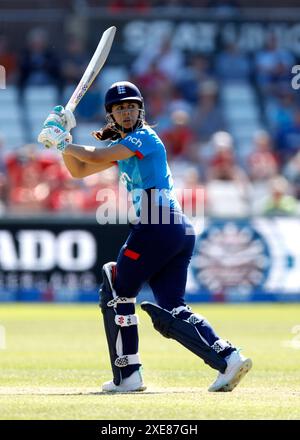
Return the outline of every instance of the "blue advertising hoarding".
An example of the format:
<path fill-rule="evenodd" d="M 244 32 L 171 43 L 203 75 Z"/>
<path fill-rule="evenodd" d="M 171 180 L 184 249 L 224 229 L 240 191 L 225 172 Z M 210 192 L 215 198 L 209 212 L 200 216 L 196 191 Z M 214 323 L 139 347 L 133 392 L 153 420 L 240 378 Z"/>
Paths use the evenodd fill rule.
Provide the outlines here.
<path fill-rule="evenodd" d="M 84 221 L 61 219 L 51 223 L 29 220 L 24 223 L 11 220 L 6 223 L 3 219 L 0 226 L 0 301 L 98 301 L 98 292 L 101 281 L 101 267 L 105 262 L 116 260 L 120 248 L 124 242 L 128 233 L 128 225 L 98 225 L 95 220 Z M 300 301 L 300 218 L 276 218 L 256 218 L 245 220 L 223 220 L 205 219 L 203 231 L 197 236 L 194 254 L 189 269 L 186 293 L 187 302 L 220 301 Z M 149 299 L 149 290 L 146 286 L 139 299 Z"/>

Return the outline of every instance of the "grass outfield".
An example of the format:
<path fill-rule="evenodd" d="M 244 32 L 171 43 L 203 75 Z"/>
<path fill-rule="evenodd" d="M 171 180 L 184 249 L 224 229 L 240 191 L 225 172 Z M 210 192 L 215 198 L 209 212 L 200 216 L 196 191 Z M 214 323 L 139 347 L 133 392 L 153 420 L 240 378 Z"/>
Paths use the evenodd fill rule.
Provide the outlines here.
<path fill-rule="evenodd" d="M 179 420 L 198 419 L 300 419 L 300 332 L 295 326 L 300 324 L 300 305 L 269 304 L 255 305 L 200 305 L 192 308 L 207 316 L 221 336 L 231 340 L 244 349 L 245 354 L 252 357 L 254 365 L 252 370 L 232 393 L 208 393 L 207 388 L 215 378 L 216 373 L 195 356 L 174 341 L 164 338 L 154 330 L 147 314 L 138 309 L 141 320 L 140 329 L 140 351 L 144 365 L 144 378 L 148 387 L 145 393 L 110 395 L 100 393 L 101 383 L 111 378 L 104 334 L 97 305 L 69 305 L 9 304 L 0 306 L 0 325 L 4 326 L 6 334 L 6 349 L 0 349 L 0 419 L 100 419 L 146 420 L 175 419 Z"/>

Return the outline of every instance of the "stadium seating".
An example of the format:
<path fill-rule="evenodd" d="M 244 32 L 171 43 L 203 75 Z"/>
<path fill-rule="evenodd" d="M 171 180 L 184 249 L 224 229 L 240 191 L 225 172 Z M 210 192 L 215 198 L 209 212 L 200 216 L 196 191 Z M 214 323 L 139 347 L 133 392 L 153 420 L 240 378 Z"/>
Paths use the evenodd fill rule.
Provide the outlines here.
<path fill-rule="evenodd" d="M 233 136 L 238 147 L 237 153 L 241 160 L 244 160 L 246 156 L 250 153 L 251 144 L 253 135 L 257 130 L 262 129 L 259 107 L 256 95 L 255 89 L 249 82 L 243 82 L 241 83 L 236 83 L 224 84 L 221 88 L 221 97 L 225 118 L 226 118 L 229 130 Z"/>

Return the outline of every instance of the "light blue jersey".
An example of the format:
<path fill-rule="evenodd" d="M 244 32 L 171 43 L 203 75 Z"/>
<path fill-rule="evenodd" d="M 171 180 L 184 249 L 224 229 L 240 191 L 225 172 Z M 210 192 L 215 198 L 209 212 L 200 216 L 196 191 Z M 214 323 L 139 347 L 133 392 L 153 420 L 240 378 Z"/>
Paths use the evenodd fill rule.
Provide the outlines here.
<path fill-rule="evenodd" d="M 126 187 L 128 191 L 132 193 L 132 197 L 136 212 L 139 213 L 140 191 L 152 188 L 159 190 L 158 204 L 170 207 L 172 209 L 181 210 L 174 191 L 172 175 L 167 162 L 166 151 L 164 145 L 154 130 L 146 124 L 144 126 L 130 133 L 124 139 L 119 139 L 110 145 L 121 144 L 133 151 L 136 154 L 128 159 L 118 161 L 119 171 L 119 179 Z"/>

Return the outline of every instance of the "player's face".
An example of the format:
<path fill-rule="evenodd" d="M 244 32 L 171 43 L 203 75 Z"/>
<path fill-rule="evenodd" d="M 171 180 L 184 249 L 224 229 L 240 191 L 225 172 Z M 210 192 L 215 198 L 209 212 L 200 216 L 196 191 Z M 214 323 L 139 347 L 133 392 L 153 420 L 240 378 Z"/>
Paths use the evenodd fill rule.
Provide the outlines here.
<path fill-rule="evenodd" d="M 118 124 L 125 129 L 129 129 L 134 127 L 136 123 L 139 116 L 139 107 L 138 103 L 134 102 L 123 102 L 118 104 L 114 104 L 112 107 L 112 114 L 114 118 L 117 123 Z"/>

